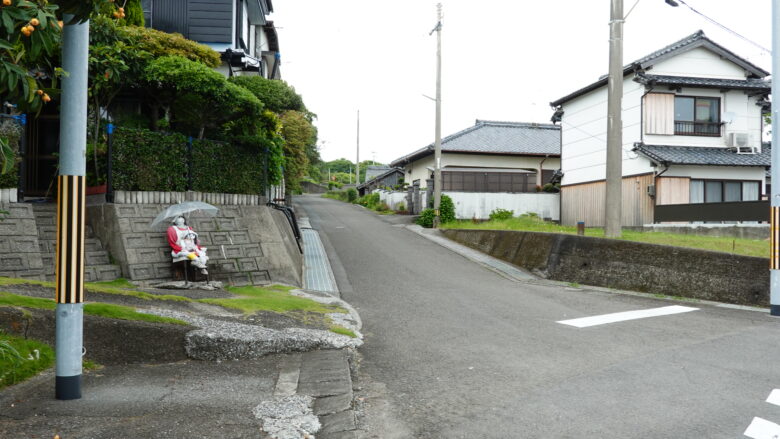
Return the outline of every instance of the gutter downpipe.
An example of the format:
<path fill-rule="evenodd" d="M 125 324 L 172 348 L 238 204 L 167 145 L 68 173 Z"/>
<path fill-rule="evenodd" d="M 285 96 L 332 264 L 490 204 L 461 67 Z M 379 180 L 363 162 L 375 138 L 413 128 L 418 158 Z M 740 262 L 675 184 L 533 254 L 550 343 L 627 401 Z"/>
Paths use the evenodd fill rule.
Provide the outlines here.
<path fill-rule="evenodd" d="M 549 154 L 546 154 L 544 158 L 540 161 L 538 169 L 537 178 L 537 186 L 542 187 L 542 183 L 543 163 L 549 158 Z"/>
<path fill-rule="evenodd" d="M 653 211 L 655 216 L 655 208 L 657 206 L 658 188 L 658 178 L 662 175 L 669 170 L 670 166 L 669 162 L 662 162 L 658 164 L 664 165 L 664 170 L 659 173 L 655 174 L 653 183 L 655 188 L 655 193 L 653 197 Z M 655 223 L 655 217 L 653 219 L 653 223 Z"/>

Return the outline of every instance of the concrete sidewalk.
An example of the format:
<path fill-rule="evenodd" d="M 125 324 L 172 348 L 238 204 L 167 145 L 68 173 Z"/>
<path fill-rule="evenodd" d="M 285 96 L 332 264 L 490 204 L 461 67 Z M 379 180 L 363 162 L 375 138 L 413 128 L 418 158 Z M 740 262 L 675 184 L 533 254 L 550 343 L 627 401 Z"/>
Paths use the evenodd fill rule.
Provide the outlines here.
<path fill-rule="evenodd" d="M 222 358 L 215 361 L 188 360 L 169 363 L 110 365 L 83 374 L 82 399 L 70 401 L 59 401 L 54 398 L 54 371 L 50 370 L 26 382 L 0 391 L 0 438 L 33 437 L 51 438 L 58 434 L 63 438 L 267 438 L 290 439 L 308 438 L 345 439 L 357 437 L 356 415 L 353 406 L 352 376 L 359 339 L 351 339 L 343 349 L 316 350 L 302 353 L 261 355 L 265 352 L 288 352 L 302 347 L 288 344 L 298 339 L 310 346 L 327 346 L 312 339 L 312 334 L 320 333 L 337 338 L 347 338 L 328 332 L 296 328 L 275 331 L 245 322 L 230 313 L 218 315 L 197 315 L 184 306 L 168 310 L 146 310 L 157 314 L 174 315 L 199 328 L 188 333 L 186 342 L 190 358 Z M 307 293 L 327 301 L 337 300 L 338 292 L 327 257 L 321 250 L 315 257 L 305 258 L 306 272 L 324 275 L 318 279 L 326 281 L 313 286 L 336 291 Z M 349 315 L 331 313 L 334 323 L 349 327 L 361 327 L 359 316 L 349 305 L 342 302 L 341 306 L 349 309 Z M 308 249 L 321 245 L 316 231 L 307 228 L 304 240 Z M 197 309 L 209 311 L 211 307 L 198 304 Z M 272 331 L 287 337 L 268 337 Z"/>
<path fill-rule="evenodd" d="M 8 438 L 37 437 L 50 438 L 57 434 L 64 438 L 118 438 L 122 437 L 157 438 L 256 438 L 261 437 L 302 438 L 313 432 L 319 438 L 355 438 L 355 415 L 352 409 L 352 385 L 347 350 L 331 350 L 287 355 L 277 354 L 254 360 L 219 362 L 189 361 L 166 364 L 111 366 L 84 374 L 82 399 L 70 401 L 54 400 L 54 378 L 51 371 L 0 393 L 0 437 Z"/>

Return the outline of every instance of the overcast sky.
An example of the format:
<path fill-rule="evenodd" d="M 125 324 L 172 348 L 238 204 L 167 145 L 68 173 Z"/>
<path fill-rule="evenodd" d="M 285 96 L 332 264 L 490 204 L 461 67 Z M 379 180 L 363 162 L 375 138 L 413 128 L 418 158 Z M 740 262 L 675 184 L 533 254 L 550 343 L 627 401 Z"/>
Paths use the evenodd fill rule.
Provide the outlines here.
<path fill-rule="evenodd" d="M 434 142 L 435 103 L 422 95 L 435 96 L 435 68 L 436 36 L 428 36 L 436 23 L 436 0 L 274 0 L 274 12 L 270 17 L 277 25 L 282 59 L 282 78 L 296 88 L 310 110 L 316 113 L 321 157 L 327 161 L 343 157 L 356 160 L 356 112 L 360 109 L 360 158 L 388 162 Z M 608 71 L 609 0 L 443 0 L 442 133 L 443 137 L 473 125 L 476 119 L 548 123 L 551 113 L 548 103 L 593 82 Z M 769 71 L 772 56 L 710 23 L 683 5 L 673 9 L 662 0 L 640 0 L 628 17 L 624 29 L 624 65 L 701 29 L 711 39 Z M 771 0 L 686 0 L 690 6 L 766 48 L 771 48 Z M 625 0 L 626 13 L 636 0 Z"/>

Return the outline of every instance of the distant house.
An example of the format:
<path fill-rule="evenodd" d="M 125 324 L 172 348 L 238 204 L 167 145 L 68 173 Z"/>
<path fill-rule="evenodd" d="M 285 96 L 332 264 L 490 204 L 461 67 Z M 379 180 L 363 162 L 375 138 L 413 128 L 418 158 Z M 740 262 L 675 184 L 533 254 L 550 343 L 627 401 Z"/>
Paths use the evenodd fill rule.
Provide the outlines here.
<path fill-rule="evenodd" d="M 547 124 L 477 120 L 474 126 L 443 138 L 441 146 L 442 190 L 464 192 L 536 192 L 538 186 L 543 186 L 560 166 L 560 126 Z M 390 166 L 404 169 L 404 182 L 426 189 L 432 177 L 434 166 L 434 144 L 425 147 L 393 161 Z"/>
<path fill-rule="evenodd" d="M 268 21 L 266 17 L 273 12 L 272 0 L 142 0 L 146 24 L 149 27 L 166 32 L 179 33 L 187 38 L 209 46 L 222 54 L 223 64 L 219 70 L 227 76 L 247 74 L 257 74 L 269 79 L 280 79 L 279 63 L 280 59 L 278 37 L 272 21 Z"/>
<path fill-rule="evenodd" d="M 374 176 L 373 178 L 368 179 L 368 171 L 367 174 L 367 181 L 357 186 L 358 193 L 362 196 L 370 193 L 376 189 L 393 188 L 403 182 L 404 174 L 404 170 L 399 168 L 393 168 L 385 167 L 384 172 Z M 371 166 L 369 166 L 370 171 Z"/>
<path fill-rule="evenodd" d="M 367 182 L 372 179 L 382 174 L 383 174 L 392 169 L 390 166 L 384 165 L 368 165 L 366 168 L 365 176 L 364 180 Z"/>
<path fill-rule="evenodd" d="M 654 213 L 656 205 L 759 200 L 766 191 L 765 171 L 770 164 L 770 149 L 762 145 L 763 113 L 767 111 L 771 85 L 765 79 L 769 73 L 707 38 L 701 30 L 674 43 L 624 66 L 622 117 L 623 127 L 623 200 L 622 225 L 635 226 L 654 222 Z M 561 218 L 563 225 L 583 221 L 590 226 L 604 225 L 607 112 L 607 78 L 602 76 L 598 81 L 550 103 L 555 111 L 553 120 L 561 125 Z"/>

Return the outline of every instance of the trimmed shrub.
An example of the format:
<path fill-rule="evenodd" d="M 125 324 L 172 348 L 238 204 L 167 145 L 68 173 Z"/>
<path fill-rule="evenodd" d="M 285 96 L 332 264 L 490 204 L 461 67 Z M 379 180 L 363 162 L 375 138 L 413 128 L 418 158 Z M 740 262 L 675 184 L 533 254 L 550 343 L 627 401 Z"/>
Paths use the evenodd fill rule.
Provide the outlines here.
<path fill-rule="evenodd" d="M 241 194 L 257 194 L 262 193 L 264 184 L 263 155 L 260 151 L 228 143 L 205 140 L 193 140 L 193 191 Z"/>
<path fill-rule="evenodd" d="M 489 215 L 490 220 L 506 220 L 512 218 L 514 215 L 514 211 L 501 208 L 499 208 L 492 211 Z"/>
<path fill-rule="evenodd" d="M 115 131 L 113 147 L 113 180 L 114 188 L 118 190 L 167 191 L 186 191 L 187 177 L 187 161 L 186 138 L 180 134 L 167 134 L 137 129 L 119 128 Z"/>
<path fill-rule="evenodd" d="M 455 221 L 455 209 L 454 204 L 452 200 L 449 196 L 442 194 L 441 198 L 440 209 L 440 217 L 441 223 L 446 223 L 450 222 Z"/>
<path fill-rule="evenodd" d="M 346 192 L 347 196 L 347 201 L 351 203 L 357 202 L 356 201 L 358 197 L 358 193 L 357 190 L 353 188 L 349 188 Z"/>
<path fill-rule="evenodd" d="M 428 208 L 423 210 L 420 214 L 416 221 L 417 224 L 422 226 L 426 228 L 433 228 L 433 223 L 435 216 L 434 210 L 432 208 Z"/>

